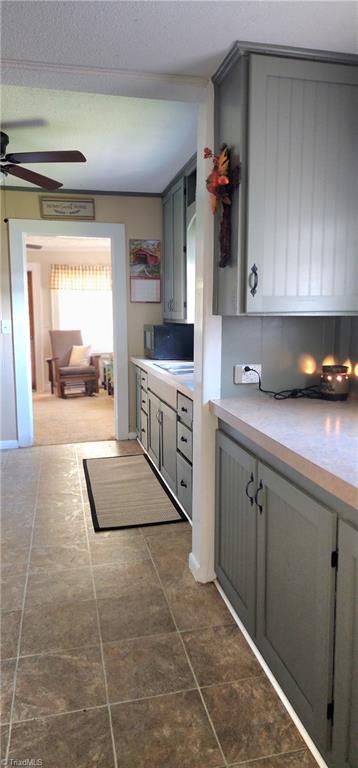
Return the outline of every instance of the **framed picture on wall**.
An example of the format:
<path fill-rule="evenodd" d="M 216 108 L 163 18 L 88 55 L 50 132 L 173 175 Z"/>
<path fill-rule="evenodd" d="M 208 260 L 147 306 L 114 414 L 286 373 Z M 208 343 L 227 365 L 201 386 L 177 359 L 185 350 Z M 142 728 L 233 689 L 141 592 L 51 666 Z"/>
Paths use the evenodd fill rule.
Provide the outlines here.
<path fill-rule="evenodd" d="M 149 240 L 129 239 L 130 302 L 138 303 L 160 303 L 161 299 L 161 242 L 158 240 Z"/>

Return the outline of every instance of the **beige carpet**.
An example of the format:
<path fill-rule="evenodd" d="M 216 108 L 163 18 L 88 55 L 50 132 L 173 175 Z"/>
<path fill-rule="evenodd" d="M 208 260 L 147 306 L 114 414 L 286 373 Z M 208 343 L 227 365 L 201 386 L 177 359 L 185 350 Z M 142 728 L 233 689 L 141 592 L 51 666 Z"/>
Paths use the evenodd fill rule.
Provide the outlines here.
<path fill-rule="evenodd" d="M 50 394 L 33 394 L 34 434 L 34 441 L 35 445 L 61 444 L 114 439 L 114 405 L 113 398 L 108 395 L 106 391 L 100 390 L 99 394 L 92 397 L 85 396 L 62 399 Z"/>
<path fill-rule="evenodd" d="M 107 530 L 115 528 L 123 528 L 182 521 L 182 515 L 177 511 L 168 495 L 160 483 L 146 458 L 142 455 L 134 456 L 86 459 L 84 463 L 87 486 L 93 522 L 95 530 Z"/>

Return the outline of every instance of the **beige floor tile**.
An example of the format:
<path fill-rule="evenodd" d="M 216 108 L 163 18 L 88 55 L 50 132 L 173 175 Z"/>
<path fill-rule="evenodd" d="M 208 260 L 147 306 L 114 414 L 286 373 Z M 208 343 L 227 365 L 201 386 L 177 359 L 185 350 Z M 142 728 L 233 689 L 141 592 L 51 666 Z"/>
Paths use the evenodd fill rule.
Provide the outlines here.
<path fill-rule="evenodd" d="M 188 569 L 186 569 L 185 576 L 173 585 L 165 586 L 167 596 L 179 630 L 187 630 L 226 624 L 234 623 L 231 615 L 225 605 L 216 588 L 213 584 L 202 584 L 196 583 Z"/>
<path fill-rule="evenodd" d="M 30 573 L 59 572 L 90 565 L 89 553 L 87 543 L 83 541 L 83 544 L 72 544 L 37 547 L 33 547 L 31 551 L 30 568 Z"/>
<path fill-rule="evenodd" d="M 5 570 L 10 569 L 11 573 L 26 571 L 28 562 L 30 549 L 29 546 L 23 547 L 14 547 L 3 544 L 1 547 L 1 567 Z"/>
<path fill-rule="evenodd" d="M 102 708 L 83 712 L 79 712 L 14 724 L 12 729 L 9 756 L 12 762 L 32 759 L 42 760 L 41 764 L 45 768 L 114 768 L 113 753 L 107 708 Z"/>
<path fill-rule="evenodd" d="M 114 643 L 103 644 L 103 648 L 110 701 L 115 702 L 152 696 L 196 687 L 180 638 L 176 632 L 166 635 L 159 635 Z"/>
<path fill-rule="evenodd" d="M 94 598 L 92 576 L 90 567 L 84 567 L 77 569 L 63 571 L 60 576 L 56 573 L 48 572 L 38 574 L 30 573 L 28 579 L 25 609 L 27 611 L 36 606 L 44 604 L 50 604 L 54 606 L 64 603 L 92 600 Z"/>
<path fill-rule="evenodd" d="M 146 700 L 115 705 L 111 707 L 113 728 L 119 768 L 146 768 L 150 767 L 181 768 L 216 768 L 223 765 L 223 761 L 197 690 L 188 692 L 162 696 Z"/>
<path fill-rule="evenodd" d="M 14 677 L 16 662 L 15 658 L 10 660 L 6 660 L 1 662 L 1 720 L 3 724 L 10 721 L 10 717 L 13 694 L 14 682 Z"/>
<path fill-rule="evenodd" d="M 17 651 L 21 618 L 22 613 L 20 609 L 13 611 L 5 611 L 1 613 L 1 623 L 0 627 L 1 639 L 1 658 L 4 659 L 14 657 L 17 655 Z"/>
<path fill-rule="evenodd" d="M 120 565 L 127 563 L 127 564 L 149 560 L 150 556 L 146 544 L 142 537 L 136 535 L 131 538 L 122 538 L 114 535 L 113 538 L 102 540 L 99 534 L 97 539 L 90 538 L 90 550 L 92 563 L 95 565 L 114 563 Z"/>
<path fill-rule="evenodd" d="M 204 698 L 226 758 L 229 764 L 233 764 L 281 753 L 294 751 L 304 747 L 303 740 L 268 680 L 262 676 L 238 682 L 218 685 L 203 689 Z"/>
<path fill-rule="evenodd" d="M 1 574 L 1 610 L 5 611 L 18 610 L 22 608 L 23 602 L 25 583 L 26 575 L 26 571 L 13 572 L 11 567 L 2 569 Z"/>
<path fill-rule="evenodd" d="M 175 628 L 164 596 L 160 587 L 132 590 L 120 598 L 98 599 L 98 606 L 102 637 L 104 642 L 172 632 Z"/>
<path fill-rule="evenodd" d="M 229 682 L 256 676 L 261 674 L 262 669 L 239 629 L 236 625 L 230 625 L 183 633 L 183 639 L 200 686 L 211 685 L 216 683 Z"/>
<path fill-rule="evenodd" d="M 52 650 L 84 647 L 98 644 L 99 640 L 95 602 L 91 601 L 82 602 L 66 603 L 54 606 L 47 603 L 35 607 L 24 613 L 20 654 L 34 654 Z"/>
<path fill-rule="evenodd" d="M 106 703 L 106 697 L 101 653 L 99 647 L 80 649 L 20 658 L 17 673 L 16 691 L 13 720 L 21 720 L 92 707 L 100 706 Z"/>
<path fill-rule="evenodd" d="M 124 597 L 134 591 L 148 590 L 151 587 L 159 587 L 159 581 L 151 562 L 145 560 L 142 562 L 131 562 L 112 565 L 99 565 L 94 567 L 93 570 L 97 598 L 107 598 Z"/>
<path fill-rule="evenodd" d="M 304 750 L 295 753 L 271 757 L 263 759 L 242 763 L 231 768 L 314 768 L 318 768 L 318 764 L 308 750 Z"/>

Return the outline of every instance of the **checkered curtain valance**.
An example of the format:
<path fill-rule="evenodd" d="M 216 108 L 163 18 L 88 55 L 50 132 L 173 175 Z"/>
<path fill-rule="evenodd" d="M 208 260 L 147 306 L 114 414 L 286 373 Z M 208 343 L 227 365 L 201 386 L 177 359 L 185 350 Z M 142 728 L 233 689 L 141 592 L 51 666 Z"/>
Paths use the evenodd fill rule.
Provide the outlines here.
<path fill-rule="evenodd" d="M 51 266 L 50 282 L 49 287 L 53 290 L 86 290 L 107 291 L 112 289 L 112 282 L 111 267 L 106 265 L 67 265 L 55 264 Z"/>

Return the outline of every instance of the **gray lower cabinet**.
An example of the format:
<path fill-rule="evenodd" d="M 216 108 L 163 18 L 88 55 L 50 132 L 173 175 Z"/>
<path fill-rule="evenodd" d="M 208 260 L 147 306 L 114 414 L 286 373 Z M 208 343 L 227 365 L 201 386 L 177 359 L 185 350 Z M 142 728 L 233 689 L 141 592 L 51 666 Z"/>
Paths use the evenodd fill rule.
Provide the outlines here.
<path fill-rule="evenodd" d="M 335 559 L 336 545 L 337 515 L 260 461 L 223 432 L 218 431 L 216 466 L 216 522 L 215 567 L 218 580 L 304 725 L 325 756 L 329 750 L 332 727 L 331 708 L 333 680 L 333 656 L 336 564 Z M 347 763 L 347 768 L 358 768 L 357 763 Z M 358 701 L 358 685 L 355 686 L 356 706 Z M 358 611 L 356 607 L 356 628 L 358 632 Z M 340 768 L 346 764 L 337 762 Z"/>
<path fill-rule="evenodd" d="M 151 392 L 148 392 L 148 453 L 155 465 L 159 468 L 160 464 L 160 430 L 159 419 L 160 401 L 158 397 Z"/>
<path fill-rule="evenodd" d="M 332 696 L 332 662 L 335 586 L 336 571 L 332 566 L 332 553 L 335 549 L 337 516 L 263 464 L 258 463 L 258 492 L 256 497 L 258 514 L 257 559 L 257 622 L 256 639 L 257 645 L 301 719 L 317 744 L 324 749 L 328 747 L 331 724 L 327 719 L 327 706 Z"/>
<path fill-rule="evenodd" d="M 183 457 L 178 453 L 176 454 L 177 472 L 177 497 L 182 506 L 190 518 L 192 518 L 192 465 Z"/>
<path fill-rule="evenodd" d="M 176 490 L 176 411 L 165 404 L 161 401 L 160 406 L 160 471 L 168 485 L 172 489 L 175 494 Z"/>
<path fill-rule="evenodd" d="M 217 432 L 216 477 L 216 525 L 215 548 L 215 568 L 218 580 L 243 623 L 251 633 L 255 634 L 256 614 L 256 539 L 257 515 L 252 493 L 256 485 L 256 462 L 253 456 L 221 432 Z"/>
<path fill-rule="evenodd" d="M 148 411 L 148 453 L 151 458 L 160 471 L 164 479 L 172 490 L 176 492 L 176 411 L 165 404 L 152 392 L 148 391 L 147 403 Z"/>
<path fill-rule="evenodd" d="M 146 412 L 142 410 L 140 412 L 141 424 L 140 433 L 140 440 L 145 450 L 148 450 L 148 417 Z"/>
<path fill-rule="evenodd" d="M 135 369 L 136 385 L 136 432 L 137 438 L 141 440 L 141 373 L 140 369 L 136 367 Z"/>
<path fill-rule="evenodd" d="M 358 768 L 358 530 L 346 522 L 340 521 L 338 540 L 339 563 L 337 581 L 335 668 L 334 705 L 333 738 L 333 765 L 337 768 Z"/>

